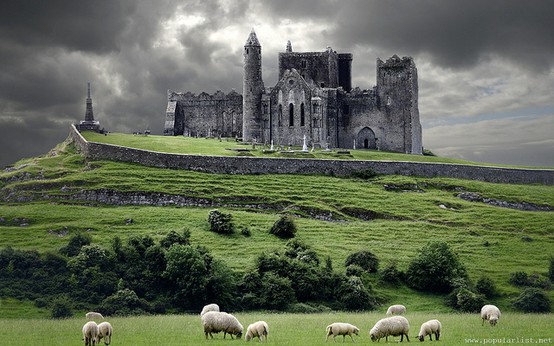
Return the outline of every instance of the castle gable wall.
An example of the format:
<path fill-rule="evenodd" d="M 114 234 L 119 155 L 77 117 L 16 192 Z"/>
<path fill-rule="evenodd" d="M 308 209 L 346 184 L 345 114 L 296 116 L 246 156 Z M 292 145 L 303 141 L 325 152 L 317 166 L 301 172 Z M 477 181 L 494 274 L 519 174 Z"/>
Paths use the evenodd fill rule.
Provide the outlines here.
<path fill-rule="evenodd" d="M 168 92 L 168 110 L 175 108 L 174 112 L 167 111 L 166 116 L 166 130 L 171 127 L 171 114 L 174 114 L 174 134 L 179 135 L 204 137 L 213 136 L 222 136 L 226 137 L 237 136 L 240 132 L 242 128 L 242 96 L 234 91 L 226 94 L 218 90 L 215 94 L 210 94 L 203 92 L 198 95 L 188 92 L 184 93 Z"/>

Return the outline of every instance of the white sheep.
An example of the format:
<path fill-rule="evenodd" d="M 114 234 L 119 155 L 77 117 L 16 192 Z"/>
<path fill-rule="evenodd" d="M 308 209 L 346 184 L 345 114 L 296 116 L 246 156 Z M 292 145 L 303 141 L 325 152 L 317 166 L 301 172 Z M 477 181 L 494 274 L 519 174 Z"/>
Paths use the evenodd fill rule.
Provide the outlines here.
<path fill-rule="evenodd" d="M 327 332 L 326 341 L 327 341 L 329 336 L 333 334 L 333 339 L 336 343 L 336 335 L 343 335 L 343 343 L 346 335 L 350 336 L 353 343 L 354 341 L 352 334 L 359 335 L 359 328 L 349 323 L 344 323 L 336 322 L 331 324 L 326 327 L 326 334 Z"/>
<path fill-rule="evenodd" d="M 85 346 L 94 346 L 97 344 L 97 340 L 99 332 L 98 325 L 93 321 L 89 321 L 83 326 L 82 330 Z"/>
<path fill-rule="evenodd" d="M 405 317 L 401 316 L 394 316 L 379 320 L 370 331 L 370 336 L 373 341 L 378 341 L 385 336 L 387 343 L 388 341 L 388 336 L 401 336 L 401 343 L 403 340 L 403 336 L 405 335 L 408 342 L 410 341 L 408 336 L 409 330 L 409 325 L 408 321 Z"/>
<path fill-rule="evenodd" d="M 417 338 L 421 341 L 424 341 L 425 337 L 425 336 L 429 335 L 431 342 L 433 333 L 435 336 L 435 340 L 438 341 L 439 339 L 442 327 L 441 323 L 439 320 L 433 319 L 435 320 L 430 320 L 422 324 L 420 328 L 419 334 Z"/>
<path fill-rule="evenodd" d="M 268 332 L 269 332 L 268 328 L 268 324 L 264 321 L 258 321 L 248 325 L 247 330 L 245 336 L 245 341 L 249 341 L 255 337 L 258 337 L 260 342 L 261 342 L 265 339 L 266 343 L 267 342 Z"/>
<path fill-rule="evenodd" d="M 104 319 L 104 318 L 101 313 L 95 312 L 90 312 L 86 313 L 86 319 L 89 320 Z"/>
<path fill-rule="evenodd" d="M 499 309 L 494 305 L 484 305 L 481 310 L 482 325 L 484 325 L 485 320 L 488 320 L 491 325 L 494 326 L 496 325 L 501 315 L 501 313 Z"/>
<path fill-rule="evenodd" d="M 231 335 L 232 339 L 234 334 L 238 338 L 242 337 L 243 327 L 239 322 L 233 315 L 224 312 L 210 311 L 205 313 L 201 318 L 206 338 L 208 338 L 208 333 L 213 340 L 213 333 L 218 333 L 222 331 L 224 332 L 224 339 L 227 333 Z"/>
<path fill-rule="evenodd" d="M 203 316 L 206 312 L 211 311 L 218 311 L 219 313 L 220 309 L 219 306 L 216 304 L 209 304 L 205 306 L 204 306 L 200 314 L 200 316 Z"/>
<path fill-rule="evenodd" d="M 405 314 L 406 312 L 406 308 L 404 305 L 398 304 L 397 305 L 393 305 L 388 308 L 386 314 L 387 315 L 398 315 Z"/>
<path fill-rule="evenodd" d="M 113 331 L 112 325 L 108 322 L 103 322 L 98 325 L 98 328 L 99 332 L 97 342 L 100 343 L 101 338 L 104 338 L 104 344 L 108 346 L 111 342 Z"/>

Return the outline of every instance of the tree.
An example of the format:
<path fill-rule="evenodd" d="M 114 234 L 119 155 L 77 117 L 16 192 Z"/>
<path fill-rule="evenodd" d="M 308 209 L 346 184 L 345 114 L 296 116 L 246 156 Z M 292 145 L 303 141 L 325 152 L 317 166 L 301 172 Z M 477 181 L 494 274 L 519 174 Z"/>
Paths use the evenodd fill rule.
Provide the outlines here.
<path fill-rule="evenodd" d="M 440 241 L 431 241 L 421 248 L 417 256 L 410 263 L 406 275 L 408 284 L 416 289 L 424 291 L 446 293 L 452 290 L 454 280 L 460 278 L 467 279 L 467 274 L 465 268 L 458 258 L 456 254 L 450 250 L 449 246 L 444 242 Z"/>
<path fill-rule="evenodd" d="M 208 281 L 208 272 L 202 253 L 196 248 L 189 245 L 185 245 L 173 244 L 166 253 L 167 264 L 163 276 L 174 284 L 175 294 L 174 302 L 179 306 L 187 309 L 201 307 L 206 300 L 206 289 Z"/>
<path fill-rule="evenodd" d="M 259 292 L 263 307 L 270 309 L 282 310 L 286 309 L 288 305 L 296 302 L 295 297 L 295 293 L 292 287 L 291 280 L 287 278 L 279 276 L 270 272 L 264 274 L 261 284 L 261 291 Z"/>

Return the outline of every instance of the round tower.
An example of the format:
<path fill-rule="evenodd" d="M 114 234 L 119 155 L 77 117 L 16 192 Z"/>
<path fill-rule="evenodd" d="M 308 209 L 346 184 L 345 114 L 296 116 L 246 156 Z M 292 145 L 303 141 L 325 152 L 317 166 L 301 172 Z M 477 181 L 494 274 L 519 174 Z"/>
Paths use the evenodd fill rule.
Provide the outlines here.
<path fill-rule="evenodd" d="M 250 142 L 254 140 L 258 142 L 262 142 L 261 96 L 264 91 L 264 85 L 262 79 L 261 50 L 261 46 L 253 29 L 248 38 L 244 47 L 244 66 L 243 89 L 243 130 L 242 136 L 244 142 Z"/>

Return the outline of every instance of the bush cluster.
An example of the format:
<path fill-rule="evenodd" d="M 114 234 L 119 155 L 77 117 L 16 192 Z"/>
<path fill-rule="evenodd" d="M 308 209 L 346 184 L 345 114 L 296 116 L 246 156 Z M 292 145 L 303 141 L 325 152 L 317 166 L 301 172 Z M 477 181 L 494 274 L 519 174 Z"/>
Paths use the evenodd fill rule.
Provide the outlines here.
<path fill-rule="evenodd" d="M 275 250 L 263 253 L 256 259 L 255 266 L 244 275 L 239 285 L 240 289 L 243 293 L 241 300 L 244 309 L 260 309 L 297 310 L 303 308 L 309 310 L 308 306 L 319 305 L 318 310 L 324 309 L 364 310 L 373 309 L 376 304 L 376 300 L 371 290 L 356 276 L 349 276 L 332 272 L 332 264 L 327 257 L 324 266 L 320 265 L 320 261 L 315 252 L 303 242 L 294 239 L 288 241 L 284 250 Z"/>
<path fill-rule="evenodd" d="M 209 211 L 208 217 L 208 221 L 210 225 L 210 230 L 217 233 L 224 234 L 231 234 L 235 232 L 235 227 L 232 221 L 232 214 L 228 213 L 223 213 L 216 209 Z"/>
<path fill-rule="evenodd" d="M 418 255 L 410 263 L 406 275 L 407 283 L 414 288 L 423 291 L 443 293 L 451 292 L 454 287 L 454 283 L 456 279 L 467 279 L 467 274 L 465 268 L 456 255 L 445 242 L 437 241 L 431 241 L 418 251 Z"/>

